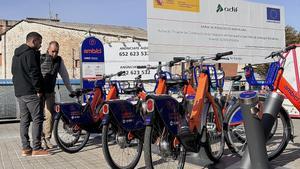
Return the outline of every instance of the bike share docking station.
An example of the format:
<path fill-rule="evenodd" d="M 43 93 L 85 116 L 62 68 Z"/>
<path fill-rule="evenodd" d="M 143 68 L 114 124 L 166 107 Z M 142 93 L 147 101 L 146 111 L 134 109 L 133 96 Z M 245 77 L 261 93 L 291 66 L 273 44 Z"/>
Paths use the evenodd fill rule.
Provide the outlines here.
<path fill-rule="evenodd" d="M 247 91 L 240 94 L 239 99 L 241 106 L 242 114 L 244 121 L 245 132 L 247 140 L 247 145 L 244 152 L 242 159 L 238 162 L 226 168 L 227 169 L 287 169 L 287 168 L 271 166 L 268 160 L 267 152 L 266 147 L 266 143 L 269 137 L 268 137 L 270 133 L 274 123 L 277 117 L 283 101 L 285 97 L 275 92 L 271 92 L 268 96 L 266 101 L 264 104 L 263 116 L 261 121 L 257 114 L 259 110 L 255 107 L 258 102 L 258 97 L 256 92 L 252 91 Z"/>

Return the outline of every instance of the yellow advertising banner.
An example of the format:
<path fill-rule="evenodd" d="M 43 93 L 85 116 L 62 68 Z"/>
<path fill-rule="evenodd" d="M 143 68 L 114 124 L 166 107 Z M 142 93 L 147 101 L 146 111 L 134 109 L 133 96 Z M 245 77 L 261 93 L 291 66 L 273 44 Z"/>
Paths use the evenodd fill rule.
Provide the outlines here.
<path fill-rule="evenodd" d="M 154 8 L 168 9 L 171 10 L 185 11 L 192 12 L 199 12 L 200 10 L 200 0 L 153 0 Z"/>

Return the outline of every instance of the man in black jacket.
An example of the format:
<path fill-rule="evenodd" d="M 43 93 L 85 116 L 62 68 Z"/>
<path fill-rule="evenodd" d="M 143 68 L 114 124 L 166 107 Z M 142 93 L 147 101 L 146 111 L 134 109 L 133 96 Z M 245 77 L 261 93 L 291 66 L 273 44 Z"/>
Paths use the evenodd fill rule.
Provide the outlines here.
<path fill-rule="evenodd" d="M 40 68 L 40 52 L 38 51 L 41 46 L 42 40 L 42 36 L 36 32 L 32 32 L 27 35 L 26 39 L 26 43 L 15 49 L 15 52 L 12 61 L 12 69 L 11 69 L 13 77 L 12 79 L 14 85 L 15 95 L 18 101 L 20 109 L 20 133 L 22 144 L 22 156 L 40 156 L 49 155 L 48 151 L 42 149 L 41 144 L 41 138 L 43 123 L 43 118 L 44 118 L 41 104 L 42 88 L 42 76 Z M 32 143 L 33 147 L 30 146 L 28 131 L 31 120 L 32 122 Z"/>

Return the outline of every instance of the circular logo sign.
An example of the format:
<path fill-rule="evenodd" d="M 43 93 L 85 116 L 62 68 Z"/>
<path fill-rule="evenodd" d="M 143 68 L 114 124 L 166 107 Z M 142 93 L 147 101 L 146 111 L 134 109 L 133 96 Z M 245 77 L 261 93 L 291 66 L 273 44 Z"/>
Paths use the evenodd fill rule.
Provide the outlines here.
<path fill-rule="evenodd" d="M 94 39 L 90 39 L 89 41 L 89 45 L 94 46 L 96 44 L 96 40 Z"/>

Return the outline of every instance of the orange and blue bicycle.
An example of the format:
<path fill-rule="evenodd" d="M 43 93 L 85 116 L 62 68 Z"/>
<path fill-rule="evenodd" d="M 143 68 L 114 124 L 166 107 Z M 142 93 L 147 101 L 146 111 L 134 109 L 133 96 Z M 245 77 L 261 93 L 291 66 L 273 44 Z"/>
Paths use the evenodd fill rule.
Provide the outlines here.
<path fill-rule="evenodd" d="M 223 56 L 231 55 L 233 52 L 228 52 L 224 53 L 220 53 L 213 57 L 206 58 L 204 57 L 193 59 L 192 60 L 195 64 L 198 73 L 196 90 L 193 93 L 193 88 L 185 87 L 189 93 L 183 93 L 184 96 L 181 102 L 168 95 L 147 95 L 145 120 L 146 126 L 144 140 L 144 157 L 147 168 L 154 168 L 156 164 L 164 168 L 184 168 L 186 152 L 199 152 L 200 147 L 204 147 L 208 156 L 211 160 L 216 161 L 220 159 L 223 153 L 224 147 L 224 142 L 223 119 L 221 108 L 210 93 L 210 73 L 209 68 L 203 64 L 204 61 L 212 59 L 217 60 L 222 59 Z M 192 59 L 186 58 L 182 60 L 190 61 Z M 173 58 L 179 60 L 183 58 Z M 189 85 L 187 82 L 183 85 Z"/>
<path fill-rule="evenodd" d="M 70 95 L 72 97 L 76 97 L 78 102 L 66 103 L 57 103 L 55 107 L 56 115 L 54 121 L 53 131 L 55 140 L 58 146 L 64 151 L 70 153 L 75 153 L 81 150 L 85 146 L 89 139 L 90 133 L 102 133 L 102 122 L 104 115 L 100 110 L 105 100 L 111 100 L 119 98 L 120 88 L 120 83 L 117 81 L 111 81 L 110 79 L 115 76 L 121 76 L 126 72 L 122 71 L 115 74 L 110 75 L 106 75 L 103 77 L 101 77 L 95 81 L 93 89 L 76 89 L 75 93 Z M 87 94 L 91 94 L 89 98 L 85 104 L 81 104 L 80 97 Z M 107 96 L 104 87 L 107 80 L 109 84 L 109 91 Z"/>
<path fill-rule="evenodd" d="M 102 107 L 101 112 L 105 115 L 102 121 L 103 127 L 102 137 L 103 153 L 106 160 L 110 167 L 116 169 L 130 169 L 135 168 L 140 158 L 142 151 L 145 127 L 144 123 L 143 112 L 143 107 L 145 107 L 145 101 L 147 94 L 143 86 L 143 83 L 140 76 L 138 76 L 135 81 L 135 85 L 131 88 L 127 88 L 123 89 L 124 93 L 133 95 L 135 99 L 129 98 L 131 99 L 121 100 L 119 99 L 106 101 Z M 168 72 L 162 70 L 163 66 L 167 66 L 172 67 L 176 62 L 171 61 L 164 65 L 162 65 L 160 62 L 158 66 L 152 67 L 149 66 L 145 67 L 140 66 L 139 68 L 142 69 L 146 68 L 149 69 L 157 69 L 156 78 L 156 86 L 154 92 L 157 94 L 166 94 L 170 86 L 173 86 L 183 81 L 170 80 L 172 75 Z M 112 134 L 110 137 L 110 132 Z"/>

